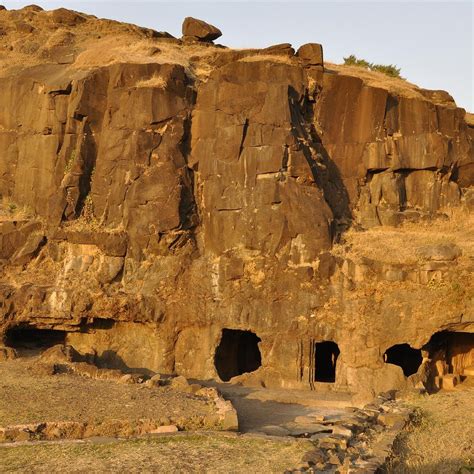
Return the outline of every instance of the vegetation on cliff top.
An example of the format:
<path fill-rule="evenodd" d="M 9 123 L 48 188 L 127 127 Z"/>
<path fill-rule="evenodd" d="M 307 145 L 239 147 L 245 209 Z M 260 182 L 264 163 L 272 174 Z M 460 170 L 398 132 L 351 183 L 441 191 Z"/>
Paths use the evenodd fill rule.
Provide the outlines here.
<path fill-rule="evenodd" d="M 364 59 L 359 59 L 353 54 L 344 58 L 344 65 L 361 67 L 368 70 L 381 72 L 389 76 L 398 78 L 403 79 L 400 74 L 401 69 L 396 66 L 391 64 L 387 65 L 378 64 L 369 62 Z"/>

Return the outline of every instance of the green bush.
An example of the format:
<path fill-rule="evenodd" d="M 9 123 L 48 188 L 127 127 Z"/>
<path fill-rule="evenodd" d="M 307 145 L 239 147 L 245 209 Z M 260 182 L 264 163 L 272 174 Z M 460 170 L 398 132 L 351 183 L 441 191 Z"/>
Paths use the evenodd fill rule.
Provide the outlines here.
<path fill-rule="evenodd" d="M 400 74 L 401 69 L 393 65 L 386 65 L 371 63 L 363 59 L 358 59 L 355 55 L 351 55 L 343 58 L 345 63 L 343 64 L 347 65 L 356 66 L 375 71 L 381 72 L 389 76 L 403 79 Z"/>

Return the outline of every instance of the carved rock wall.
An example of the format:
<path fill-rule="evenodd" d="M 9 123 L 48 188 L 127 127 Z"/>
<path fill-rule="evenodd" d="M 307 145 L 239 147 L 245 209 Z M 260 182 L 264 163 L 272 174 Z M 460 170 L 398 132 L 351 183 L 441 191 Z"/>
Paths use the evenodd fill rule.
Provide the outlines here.
<path fill-rule="evenodd" d="M 271 386 L 376 393 L 410 384 L 399 367 L 384 363 L 383 354 L 392 345 L 405 342 L 420 348 L 440 329 L 474 331 L 473 296 L 459 299 L 428 286 L 436 278 L 469 280 L 469 270 L 452 260 L 443 265 L 386 267 L 381 262 L 344 260 L 331 254 L 333 242 L 352 224 L 364 228 L 420 219 L 459 205 L 465 189 L 474 184 L 473 130 L 464 122 L 462 110 L 434 93 L 415 99 L 367 85 L 361 79 L 306 65 L 297 58 L 256 53 L 253 61 L 227 50 L 218 50 L 207 80 L 197 80 L 184 65 L 150 62 L 117 64 L 81 70 L 62 63 L 20 68 L 0 81 L 0 195 L 19 208 L 28 208 L 29 216 L 18 219 L 6 208 L 0 227 L 0 335 L 19 325 L 68 331 L 67 340 L 79 350 L 105 362 L 201 378 L 218 377 L 214 359 L 224 328 L 252 331 L 260 338 L 261 368 L 240 378 L 246 382 Z M 335 341 L 339 348 L 334 382 L 318 382 L 318 342 Z"/>

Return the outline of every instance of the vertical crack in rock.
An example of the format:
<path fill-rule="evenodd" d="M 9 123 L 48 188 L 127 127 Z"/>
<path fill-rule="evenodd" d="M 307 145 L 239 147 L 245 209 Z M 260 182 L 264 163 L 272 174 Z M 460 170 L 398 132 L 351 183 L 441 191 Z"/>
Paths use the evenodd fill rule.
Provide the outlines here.
<path fill-rule="evenodd" d="M 246 118 L 244 124 L 243 123 L 242 137 L 239 148 L 238 157 L 239 160 L 241 156 L 243 151 L 246 138 L 249 124 L 249 120 L 250 119 Z"/>
<path fill-rule="evenodd" d="M 180 207 L 179 212 L 180 212 L 181 228 L 187 230 L 193 231 L 197 226 L 199 222 L 198 212 L 195 194 L 195 182 L 194 170 L 188 165 L 189 161 L 189 156 L 191 152 L 191 133 L 192 119 L 191 112 L 190 110 L 184 121 L 183 132 L 183 136 L 179 146 L 186 165 L 183 178 L 184 180 L 184 184 L 181 189 Z M 193 102 L 190 107 L 194 107 L 194 100 Z M 195 99 L 196 94 L 192 95 Z"/>
<path fill-rule="evenodd" d="M 80 158 L 78 162 L 80 169 L 80 176 L 78 185 L 79 189 L 79 194 L 75 211 L 77 217 L 81 214 L 92 187 L 92 180 L 94 172 L 97 154 L 95 139 L 91 130 L 87 117 L 82 120 L 83 126 L 81 132 L 82 137 L 83 137 L 80 150 Z"/>
<path fill-rule="evenodd" d="M 314 112 L 310 101 L 306 95 L 300 96 L 294 88 L 289 87 L 289 101 L 292 121 L 293 133 L 300 145 L 312 174 L 314 181 L 322 191 L 325 199 L 334 214 L 333 229 L 333 238 L 337 239 L 341 232 L 349 226 L 352 219 L 352 213 L 350 207 L 348 194 L 337 166 L 330 158 L 314 126 Z"/>

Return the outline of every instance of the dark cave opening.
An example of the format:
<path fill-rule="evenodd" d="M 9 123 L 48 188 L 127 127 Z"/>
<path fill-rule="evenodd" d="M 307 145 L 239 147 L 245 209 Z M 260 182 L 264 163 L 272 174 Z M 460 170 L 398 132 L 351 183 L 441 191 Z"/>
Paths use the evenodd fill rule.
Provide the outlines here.
<path fill-rule="evenodd" d="M 340 353 L 338 345 L 332 341 L 315 342 L 315 365 L 314 380 L 318 382 L 334 383 L 336 378 L 336 367 L 337 359 Z"/>
<path fill-rule="evenodd" d="M 398 344 L 391 347 L 384 353 L 384 362 L 401 367 L 405 376 L 409 376 L 415 374 L 418 370 L 422 362 L 422 357 L 421 350 L 412 348 L 409 344 L 405 343 L 401 344 Z"/>
<path fill-rule="evenodd" d="M 227 329 L 223 329 L 221 340 L 216 350 L 214 360 L 216 369 L 219 376 L 223 381 L 229 381 L 231 378 L 244 373 L 253 372 L 261 366 L 261 354 L 257 344 L 262 340 L 256 334 L 250 331 Z"/>
<path fill-rule="evenodd" d="M 65 331 L 49 329 L 41 329 L 29 326 L 17 326 L 7 330 L 5 341 L 6 345 L 20 351 L 25 351 L 40 352 L 53 346 L 59 344 L 64 344 L 66 338 L 67 332 Z"/>
<path fill-rule="evenodd" d="M 474 375 L 474 333 L 447 331 L 442 331 L 434 334 L 429 341 L 424 347 L 429 353 L 429 357 L 435 365 L 438 375 L 452 374 L 465 375 Z"/>

